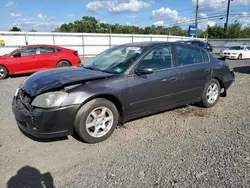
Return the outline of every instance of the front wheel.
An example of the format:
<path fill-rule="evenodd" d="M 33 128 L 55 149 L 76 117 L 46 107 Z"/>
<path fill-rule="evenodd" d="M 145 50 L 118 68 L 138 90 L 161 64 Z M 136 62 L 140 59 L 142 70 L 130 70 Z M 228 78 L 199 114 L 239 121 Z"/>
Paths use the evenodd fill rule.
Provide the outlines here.
<path fill-rule="evenodd" d="M 238 59 L 238 60 L 242 60 L 242 54 L 239 54 Z"/>
<path fill-rule="evenodd" d="M 74 127 L 77 134 L 82 140 L 88 143 L 95 143 L 103 141 L 107 139 L 112 134 L 116 127 L 118 123 L 118 112 L 116 107 L 113 103 L 108 100 L 101 98 L 97 98 L 99 99 L 94 99 L 90 101 L 81 107 L 77 114 L 75 121 Z"/>
<path fill-rule="evenodd" d="M 201 97 L 201 105 L 206 108 L 210 108 L 214 106 L 215 106 L 218 101 L 220 97 L 220 93 L 221 89 L 220 84 L 217 79 L 211 79 L 206 85 Z"/>
<path fill-rule="evenodd" d="M 4 66 L 0 65 L 0 80 L 6 78 L 8 74 L 8 72 L 6 68 Z"/>

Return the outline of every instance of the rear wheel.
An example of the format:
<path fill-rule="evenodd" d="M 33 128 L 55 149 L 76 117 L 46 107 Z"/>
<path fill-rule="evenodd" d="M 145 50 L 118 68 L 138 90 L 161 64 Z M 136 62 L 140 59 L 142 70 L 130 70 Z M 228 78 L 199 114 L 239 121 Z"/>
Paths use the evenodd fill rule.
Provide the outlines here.
<path fill-rule="evenodd" d="M 242 54 L 239 54 L 238 59 L 238 60 L 242 60 Z"/>
<path fill-rule="evenodd" d="M 206 108 L 209 108 L 215 106 L 218 101 L 220 97 L 220 93 L 221 89 L 220 84 L 216 79 L 211 79 L 206 85 L 201 97 L 201 105 Z"/>
<path fill-rule="evenodd" d="M 0 65 L 0 80 L 6 78 L 8 74 L 8 72 L 6 68 L 4 66 Z"/>
<path fill-rule="evenodd" d="M 67 61 L 63 60 L 61 61 L 57 64 L 58 69 L 60 67 L 68 67 L 72 65 Z"/>
<path fill-rule="evenodd" d="M 101 98 L 97 98 L 99 99 L 94 99 L 90 101 L 81 107 L 77 114 L 75 121 L 74 128 L 75 126 L 75 131 L 80 138 L 84 141 L 88 143 L 95 143 L 103 141 L 107 139 L 113 132 L 117 126 L 118 122 L 118 112 L 116 107 L 113 103 L 108 100 Z"/>

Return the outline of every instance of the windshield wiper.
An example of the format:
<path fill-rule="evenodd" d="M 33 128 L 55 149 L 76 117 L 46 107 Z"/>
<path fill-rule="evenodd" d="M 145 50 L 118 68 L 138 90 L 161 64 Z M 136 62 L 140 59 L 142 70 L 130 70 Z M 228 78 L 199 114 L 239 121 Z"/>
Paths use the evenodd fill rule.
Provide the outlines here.
<path fill-rule="evenodd" d="M 99 69 L 94 67 L 89 67 L 83 66 L 83 68 L 91 70 L 99 71 L 103 71 Z"/>

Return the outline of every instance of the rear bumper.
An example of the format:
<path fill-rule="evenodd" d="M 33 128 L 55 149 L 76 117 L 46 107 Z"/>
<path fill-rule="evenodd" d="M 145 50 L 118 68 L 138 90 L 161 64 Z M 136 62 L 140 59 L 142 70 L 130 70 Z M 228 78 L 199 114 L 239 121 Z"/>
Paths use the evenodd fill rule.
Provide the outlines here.
<path fill-rule="evenodd" d="M 232 84 L 235 80 L 235 74 L 233 70 L 231 70 L 229 75 L 228 73 L 228 75 L 224 77 L 224 81 L 225 89 L 227 90 Z"/>
<path fill-rule="evenodd" d="M 49 138 L 60 137 L 73 134 L 73 126 L 74 120 L 79 106 L 72 106 L 53 109 L 39 109 L 29 110 L 24 106 L 20 100 L 15 97 L 12 104 L 12 110 L 16 120 L 18 127 L 24 132 L 35 137 L 42 138 Z"/>

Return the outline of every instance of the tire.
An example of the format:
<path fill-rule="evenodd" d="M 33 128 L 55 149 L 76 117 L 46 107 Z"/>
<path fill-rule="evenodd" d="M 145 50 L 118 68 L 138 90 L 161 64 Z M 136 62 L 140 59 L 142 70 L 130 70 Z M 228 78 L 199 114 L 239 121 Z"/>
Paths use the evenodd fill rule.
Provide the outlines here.
<path fill-rule="evenodd" d="M 8 71 L 4 66 L 0 65 L 0 80 L 5 79 L 8 75 Z"/>
<path fill-rule="evenodd" d="M 242 60 L 242 54 L 239 54 L 238 59 L 238 60 Z"/>
<path fill-rule="evenodd" d="M 58 68 L 63 67 L 69 67 L 72 65 L 67 61 L 64 60 L 60 61 L 57 65 Z"/>
<path fill-rule="evenodd" d="M 200 105 L 203 107 L 208 108 L 210 108 L 216 105 L 220 97 L 220 93 L 221 89 L 220 84 L 217 79 L 211 79 L 206 85 L 202 94 L 201 99 Z M 211 91 L 212 88 L 214 88 L 214 91 Z M 210 96 L 209 94 L 210 91 Z M 217 87 L 217 91 L 216 89 Z M 214 93 L 211 93 L 212 92 Z"/>
<path fill-rule="evenodd" d="M 118 119 L 119 115 L 118 111 L 116 107 L 113 103 L 108 100 L 102 98 L 98 98 L 90 101 L 84 105 L 79 109 L 75 119 L 74 125 L 74 129 L 76 133 L 80 138 L 83 141 L 89 143 L 97 143 L 105 140 L 110 137 L 116 128 L 118 123 Z M 104 116 L 103 117 L 102 111 L 103 113 L 105 108 L 106 108 L 106 112 Z M 108 117 L 113 120 L 107 121 L 103 120 L 108 118 Z M 93 114 L 95 114 L 96 118 L 94 118 Z"/>

